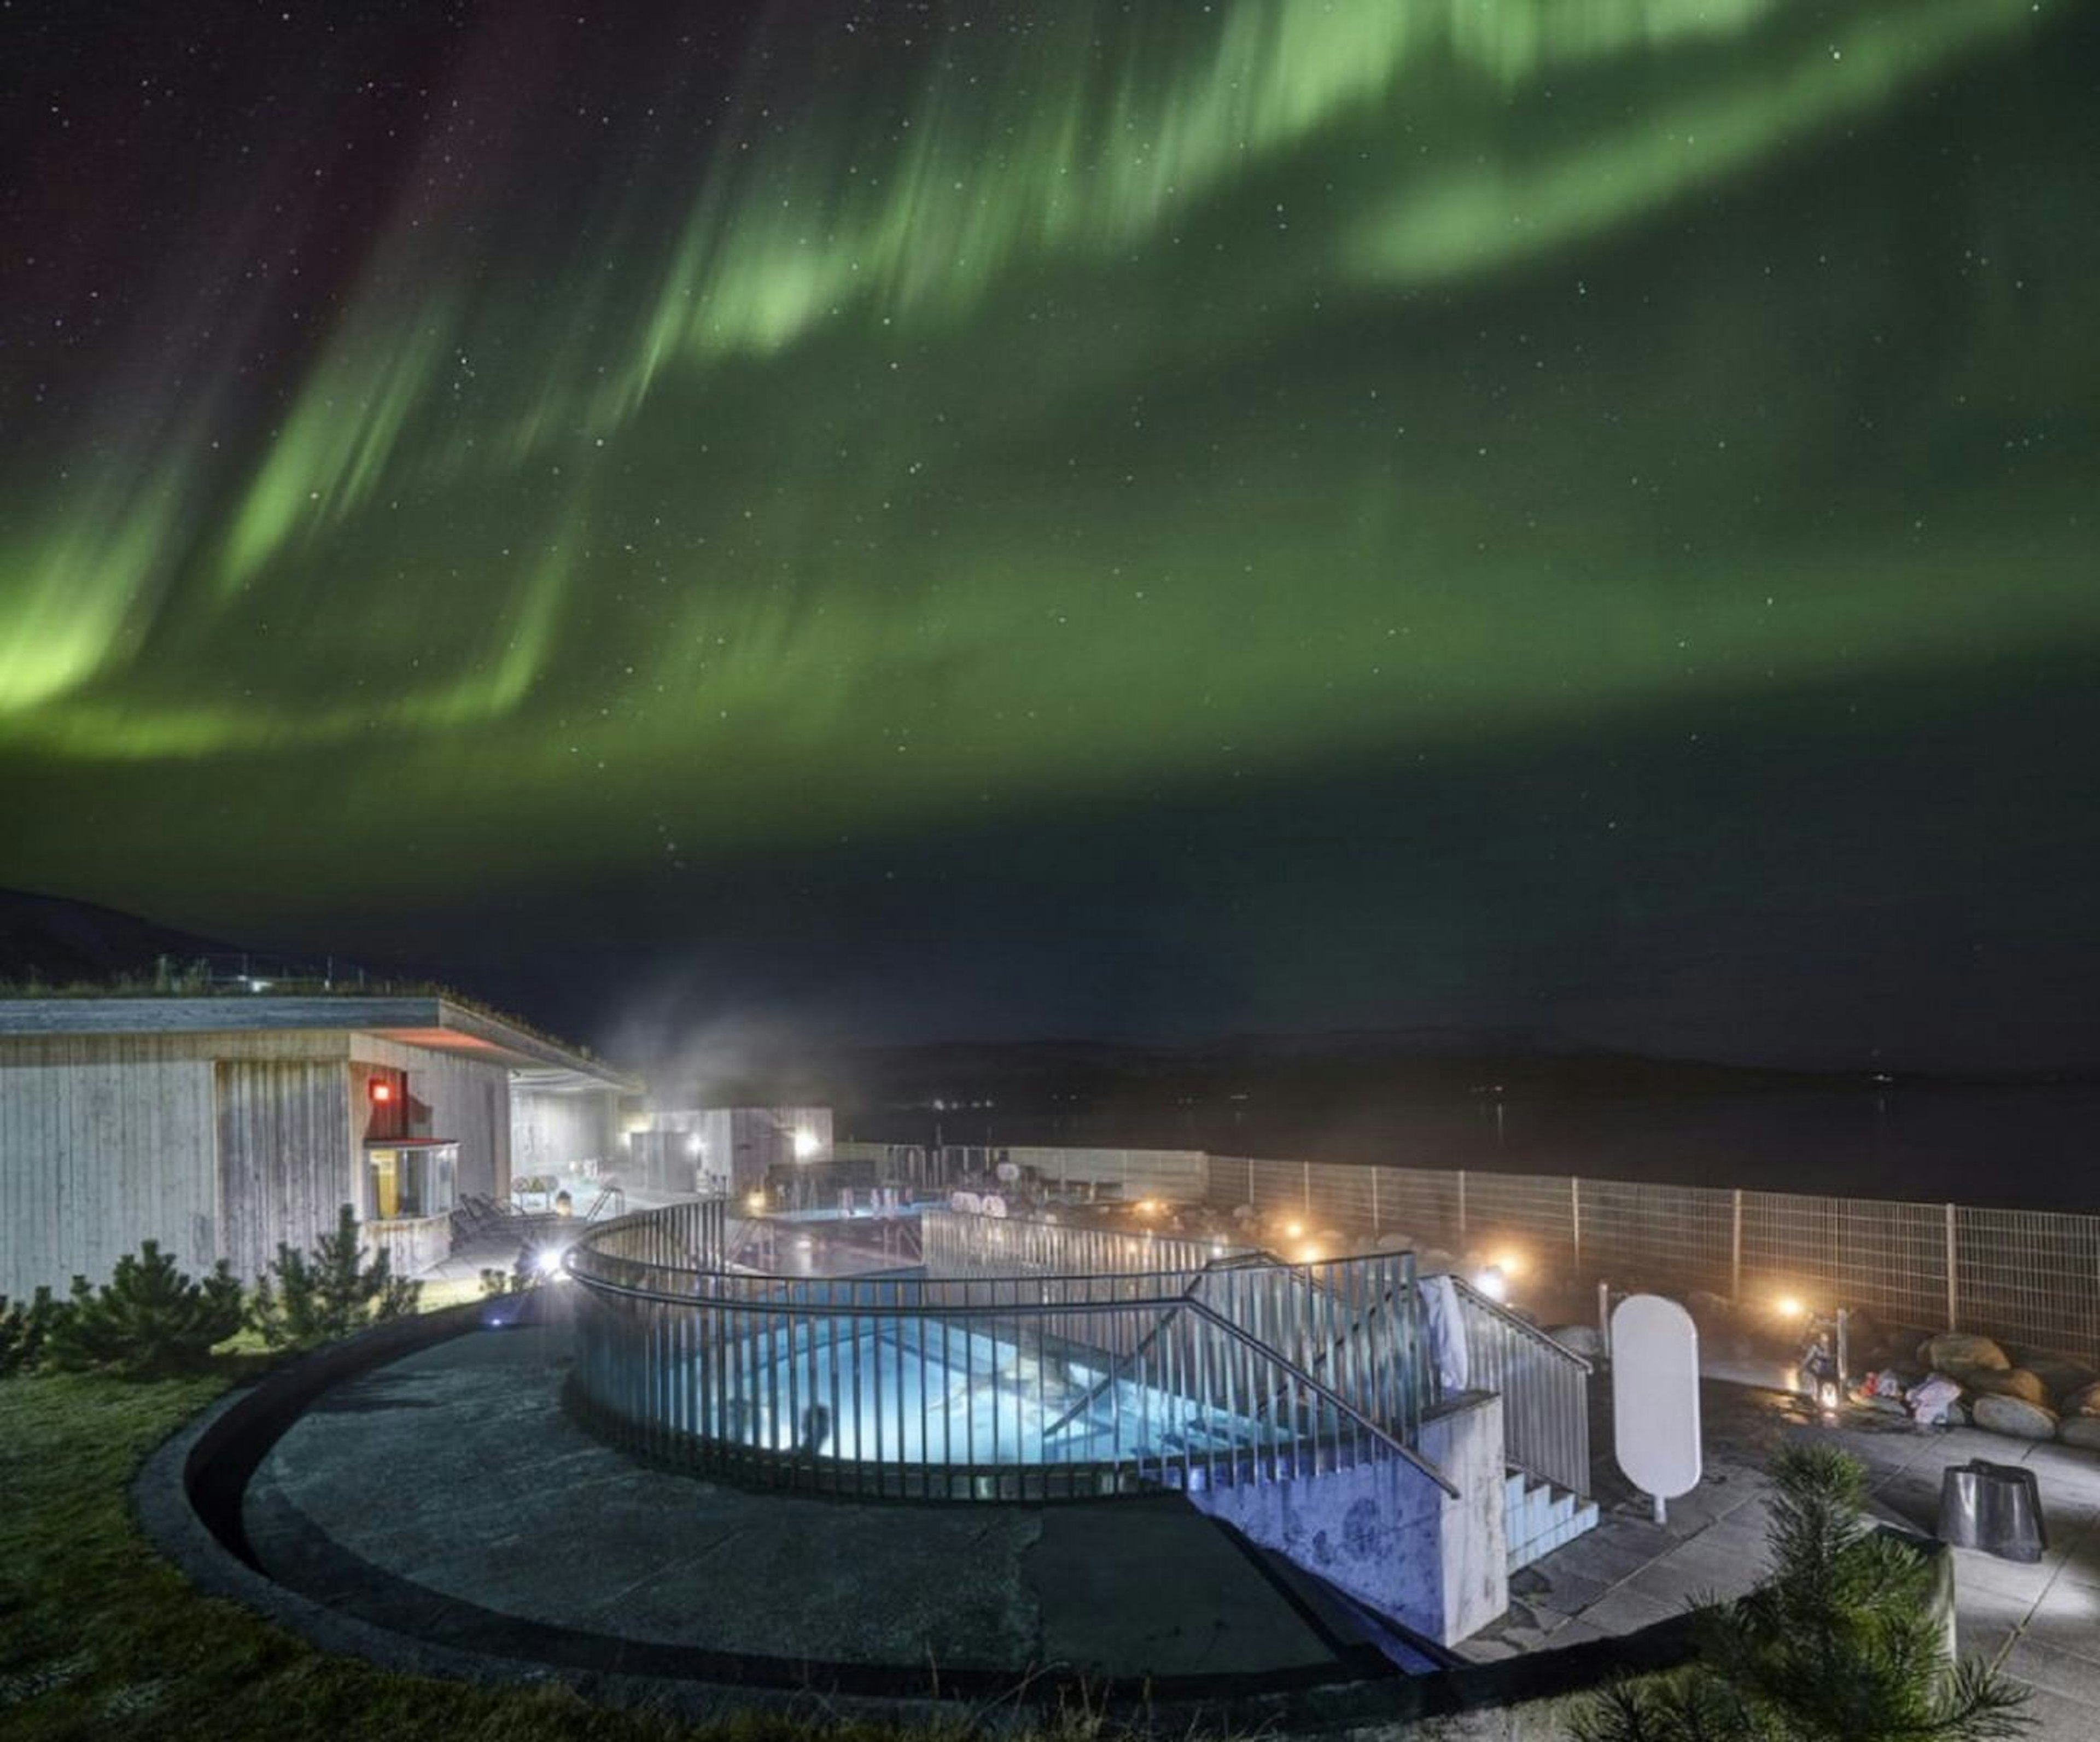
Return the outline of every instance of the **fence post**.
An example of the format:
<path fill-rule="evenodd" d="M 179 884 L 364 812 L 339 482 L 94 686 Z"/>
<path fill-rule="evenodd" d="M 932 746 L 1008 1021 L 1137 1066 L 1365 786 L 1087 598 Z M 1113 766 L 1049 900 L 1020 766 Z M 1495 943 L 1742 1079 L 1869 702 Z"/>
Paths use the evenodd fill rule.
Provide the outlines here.
<path fill-rule="evenodd" d="M 1950 1202 L 1944 1206 L 1944 1261 L 1948 1327 L 1950 1331 L 1960 1330 L 1957 1264 L 1957 1211 L 1956 1204 Z"/>
<path fill-rule="evenodd" d="M 1743 1193 L 1740 1188 L 1732 1191 L 1732 1241 L 1730 1299 L 1732 1303 L 1740 1301 L 1741 1294 L 1742 1215 Z"/>
<path fill-rule="evenodd" d="M 1569 1189 L 1574 1270 L 1578 1278 L 1582 1272 L 1582 1218 L 1578 1176 L 1569 1176 Z"/>
<path fill-rule="evenodd" d="M 1379 1233 L 1381 1228 L 1378 1187 L 1379 1168 L 1376 1163 L 1370 1166 L 1371 1214 L 1371 1226 L 1374 1234 Z"/>
<path fill-rule="evenodd" d="M 1458 1231 L 1462 1244 L 1467 1237 L 1467 1175 L 1463 1169 L 1457 1171 Z"/>
<path fill-rule="evenodd" d="M 1302 1163 L 1302 1205 L 1304 1212 L 1309 1217 L 1311 1214 L 1311 1164 L 1309 1161 Z"/>

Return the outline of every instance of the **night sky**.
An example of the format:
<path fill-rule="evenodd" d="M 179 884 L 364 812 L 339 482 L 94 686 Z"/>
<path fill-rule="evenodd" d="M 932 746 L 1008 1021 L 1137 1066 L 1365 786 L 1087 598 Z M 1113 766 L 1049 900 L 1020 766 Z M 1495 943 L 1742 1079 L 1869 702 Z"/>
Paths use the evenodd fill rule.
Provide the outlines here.
<path fill-rule="evenodd" d="M 1730 1058 L 1827 1063 L 2100 1064 L 2100 69 L 2093 7 L 2058 0 L 1273 0 L 915 5 L 13 4 L 0 20 L 0 884 L 107 902 L 217 937 L 416 965 L 583 1037 L 632 1043 L 636 1019 L 881 1039 L 1456 1025 Z"/>

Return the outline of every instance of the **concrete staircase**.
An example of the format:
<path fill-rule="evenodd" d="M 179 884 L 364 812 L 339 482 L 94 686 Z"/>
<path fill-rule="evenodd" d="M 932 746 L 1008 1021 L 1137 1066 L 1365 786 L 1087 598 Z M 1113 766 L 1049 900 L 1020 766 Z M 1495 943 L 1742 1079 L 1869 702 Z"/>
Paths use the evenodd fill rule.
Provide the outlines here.
<path fill-rule="evenodd" d="M 1584 1501 L 1566 1490 L 1538 1480 L 1520 1471 L 1510 1470 L 1504 1482 L 1507 1571 L 1514 1573 L 1596 1526 L 1599 1510 L 1593 1501 Z"/>

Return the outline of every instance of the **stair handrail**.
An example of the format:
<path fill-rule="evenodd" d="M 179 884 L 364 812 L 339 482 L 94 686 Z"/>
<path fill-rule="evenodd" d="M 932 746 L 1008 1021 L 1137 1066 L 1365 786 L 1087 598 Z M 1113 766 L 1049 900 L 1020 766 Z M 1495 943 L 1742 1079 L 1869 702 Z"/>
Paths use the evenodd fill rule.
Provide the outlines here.
<path fill-rule="evenodd" d="M 1454 1499 L 1460 1497 L 1460 1491 L 1433 1463 L 1280 1352 L 1193 1295 L 1184 1297 L 1189 1310 L 1280 1369 L 1403 1461 L 1431 1479 L 1445 1493 Z"/>
<path fill-rule="evenodd" d="M 1503 1398 L 1504 1462 L 1526 1475 L 1586 1498 L 1590 1489 L 1588 1426 L 1588 1382 L 1594 1368 L 1589 1360 L 1454 1273 L 1450 1277 L 1465 1322 L 1470 1365 L 1485 1356 L 1476 1327 L 1485 1326 L 1516 1347 L 1529 1349 L 1541 1360 L 1530 1365 L 1501 1359 L 1493 1361 L 1495 1387 Z"/>
<path fill-rule="evenodd" d="M 1180 1310 L 1178 1303 L 1161 1314 L 1149 1330 L 1128 1351 L 1113 1356 L 1108 1371 L 1082 1392 L 1079 1399 L 1044 1430 L 1044 1439 L 1061 1430 L 1091 1407 L 1093 1402 L 1119 1380 L 1128 1364 L 1142 1357 L 1165 1331 Z M 1181 1296 L 1182 1300 L 1193 1299 L 1205 1278 L 1215 1272 L 1258 1268 L 1290 1268 L 1272 1254 L 1256 1249 L 1238 1250 L 1207 1260 L 1193 1275 Z"/>
<path fill-rule="evenodd" d="M 1595 1365 L 1590 1359 L 1484 1292 L 1454 1272 L 1449 1276 L 1462 1302 L 1490 1315 L 1523 1338 L 1544 1345 L 1557 1356 L 1580 1369 L 1586 1376 L 1593 1372 Z"/>

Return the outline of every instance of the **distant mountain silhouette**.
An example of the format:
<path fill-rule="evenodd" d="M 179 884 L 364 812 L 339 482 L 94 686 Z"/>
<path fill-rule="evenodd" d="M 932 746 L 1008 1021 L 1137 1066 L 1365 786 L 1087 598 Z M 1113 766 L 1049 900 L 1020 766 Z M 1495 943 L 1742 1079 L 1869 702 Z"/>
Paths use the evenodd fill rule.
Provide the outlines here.
<path fill-rule="evenodd" d="M 228 952 L 232 946 L 112 908 L 58 897 L 0 889 L 0 979 L 59 986 L 78 981 L 100 982 L 123 976 L 150 977 L 162 955 L 183 959 Z"/>

